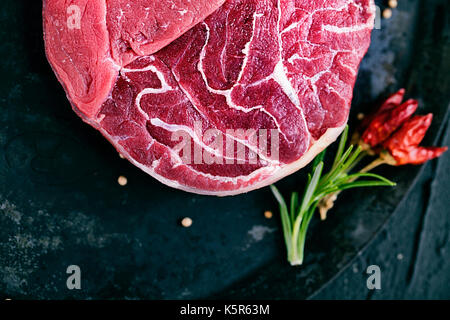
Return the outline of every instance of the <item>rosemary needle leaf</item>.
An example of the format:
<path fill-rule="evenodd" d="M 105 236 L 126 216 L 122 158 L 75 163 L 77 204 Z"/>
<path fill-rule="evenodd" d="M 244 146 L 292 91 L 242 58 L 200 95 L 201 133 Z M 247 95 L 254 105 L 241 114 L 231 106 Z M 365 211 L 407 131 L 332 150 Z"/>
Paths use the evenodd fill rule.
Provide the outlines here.
<path fill-rule="evenodd" d="M 394 186 L 397 184 L 393 183 L 389 183 L 381 181 L 357 181 L 359 182 L 354 182 L 341 185 L 339 187 L 340 190 L 345 190 L 355 188 L 365 187 L 386 186 Z"/>
<path fill-rule="evenodd" d="M 377 179 L 386 183 L 387 185 L 392 186 L 396 186 L 396 183 L 391 181 L 384 177 L 376 174 L 368 173 L 354 173 L 356 174 L 352 174 L 346 177 L 347 179 L 347 181 L 354 181 L 358 179 L 363 177 L 368 178 L 372 178 Z"/>
<path fill-rule="evenodd" d="M 274 195 L 276 199 L 279 203 L 282 206 L 286 207 L 286 205 L 283 197 L 276 186 L 275 185 L 271 185 L 270 187 L 272 192 Z"/>
<path fill-rule="evenodd" d="M 305 195 L 303 199 L 302 205 L 299 213 L 302 214 L 308 209 L 308 206 L 311 200 L 311 199 L 316 191 L 317 186 L 320 180 L 320 179 L 324 165 L 324 163 L 320 162 L 316 169 L 315 168 L 314 174 L 308 187 L 306 190 Z"/>
<path fill-rule="evenodd" d="M 341 170 L 345 171 L 343 172 L 348 172 L 349 167 L 357 160 L 362 151 L 362 150 L 361 146 L 358 146 L 351 156 L 347 159 L 344 165 L 343 165 Z"/>
<path fill-rule="evenodd" d="M 325 186 L 333 182 L 335 178 L 339 176 L 343 172 L 342 168 L 346 165 L 346 161 L 351 154 L 353 150 L 353 146 L 350 146 L 347 150 L 337 162 L 335 166 L 335 167 L 332 168 L 330 172 L 323 177 L 321 181 L 320 186 L 321 187 Z"/>
<path fill-rule="evenodd" d="M 277 188 L 273 185 L 270 186 L 272 192 L 279 203 L 283 230 L 285 241 L 289 252 L 291 247 L 292 230 L 292 226 L 288 212 L 287 206 L 285 202 L 283 197 Z"/>
<path fill-rule="evenodd" d="M 347 125 L 341 137 L 337 153 L 336 154 L 334 162 L 332 167 L 333 169 L 336 168 L 337 164 L 341 158 L 344 151 L 345 147 L 348 137 L 348 133 L 349 129 L 348 125 Z"/>
<path fill-rule="evenodd" d="M 314 160 L 312 168 L 312 172 L 316 172 L 315 171 L 318 165 L 322 162 L 324 162 L 325 155 L 326 153 L 326 149 L 320 153 Z"/>
<path fill-rule="evenodd" d="M 290 209 L 291 219 L 291 223 L 293 224 L 296 218 L 295 215 L 296 210 L 298 206 L 298 194 L 297 192 L 293 192 L 291 198 L 291 205 Z"/>

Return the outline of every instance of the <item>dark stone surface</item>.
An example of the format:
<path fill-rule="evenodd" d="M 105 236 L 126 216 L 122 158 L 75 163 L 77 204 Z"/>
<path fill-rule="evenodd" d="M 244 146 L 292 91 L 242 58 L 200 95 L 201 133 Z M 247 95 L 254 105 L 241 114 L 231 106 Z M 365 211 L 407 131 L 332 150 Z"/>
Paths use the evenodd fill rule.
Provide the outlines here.
<path fill-rule="evenodd" d="M 205 298 L 215 297 L 254 298 L 427 298 L 448 298 L 448 200 L 446 184 L 448 180 L 448 156 L 425 167 L 385 168 L 382 173 L 400 183 L 395 189 L 360 190 L 343 194 L 326 223 L 314 221 L 308 238 L 306 264 L 300 269 L 287 266 L 278 219 L 266 220 L 262 213 L 268 209 L 276 210 L 276 204 L 268 189 L 232 198 L 221 199 L 193 195 L 166 188 L 120 158 L 109 144 L 95 131 L 81 122 L 72 111 L 44 56 L 41 29 L 41 1 L 3 0 L 0 5 L 0 55 L 2 59 L 0 85 L 0 298 L 82 299 Z M 420 113 L 431 112 L 437 115 L 425 143 L 430 144 L 438 138 L 449 137 L 443 132 L 449 100 L 449 4 L 447 0 L 410 0 L 401 2 L 392 19 L 383 22 L 381 30 L 374 31 L 372 47 L 362 65 L 356 89 L 352 119 L 359 112 L 368 112 L 375 100 L 403 86 L 407 87 L 409 96 L 421 99 Z M 368 263 L 381 265 L 384 290 L 371 294 L 367 291 L 363 270 Z M 82 291 L 69 291 L 66 287 L 66 268 L 73 263 L 82 268 Z M 282 191 L 300 190 L 306 175 L 303 171 L 286 179 L 279 184 Z M 192 217 L 195 225 L 188 229 L 181 228 L 177 222 L 184 216 Z M 119 175 L 125 175 L 130 183 L 121 188 L 116 182 Z M 396 259 L 399 253 L 403 254 L 403 260 Z"/>

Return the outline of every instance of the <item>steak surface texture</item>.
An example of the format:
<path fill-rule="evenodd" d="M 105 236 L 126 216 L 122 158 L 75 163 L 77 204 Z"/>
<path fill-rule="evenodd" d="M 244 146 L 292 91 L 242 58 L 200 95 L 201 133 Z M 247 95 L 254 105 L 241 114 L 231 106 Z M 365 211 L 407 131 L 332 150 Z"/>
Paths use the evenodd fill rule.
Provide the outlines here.
<path fill-rule="evenodd" d="M 131 162 L 166 185 L 194 193 L 223 196 L 243 193 L 269 185 L 305 166 L 340 135 L 347 122 L 359 64 L 368 49 L 375 16 L 374 0 L 223 0 L 219 1 L 87 0 L 44 0 L 44 35 L 48 60 L 65 90 L 75 112 L 86 122 L 98 130 Z"/>

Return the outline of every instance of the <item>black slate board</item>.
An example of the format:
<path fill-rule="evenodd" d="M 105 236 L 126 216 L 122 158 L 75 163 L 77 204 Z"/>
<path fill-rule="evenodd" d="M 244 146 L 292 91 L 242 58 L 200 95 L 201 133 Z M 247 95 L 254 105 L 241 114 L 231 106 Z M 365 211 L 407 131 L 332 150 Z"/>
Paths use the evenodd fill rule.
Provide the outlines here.
<path fill-rule="evenodd" d="M 278 219 L 266 220 L 262 213 L 268 209 L 276 210 L 276 205 L 268 189 L 232 198 L 222 199 L 192 195 L 165 187 L 120 158 L 107 141 L 80 120 L 71 110 L 63 91 L 46 62 L 42 40 L 40 1 L 3 0 L 0 5 L 0 54 L 2 58 L 0 90 L 0 297 L 49 299 L 86 298 L 166 299 L 227 297 L 240 298 L 306 298 L 314 294 L 350 262 L 378 232 L 395 210 L 421 171 L 418 166 L 384 170 L 385 175 L 399 182 L 398 188 L 361 190 L 344 194 L 326 223 L 314 223 L 308 239 L 305 266 L 295 269 L 287 266 Z M 375 100 L 405 86 L 409 96 L 420 99 L 420 113 L 433 112 L 436 117 L 426 141 L 430 145 L 448 120 L 449 87 L 449 3 L 445 0 L 423 1 L 402 0 L 392 19 L 382 22 L 382 29 L 374 31 L 372 46 L 362 65 L 356 88 L 352 116 L 370 110 Z M 83 278 L 82 291 L 69 291 L 66 287 L 66 268 L 71 264 L 80 265 Z M 278 184 L 286 192 L 302 186 L 306 174 L 299 172 Z M 194 225 L 188 229 L 180 228 L 178 221 L 185 216 L 193 217 Z M 130 183 L 125 188 L 116 183 L 118 175 L 125 175 Z"/>

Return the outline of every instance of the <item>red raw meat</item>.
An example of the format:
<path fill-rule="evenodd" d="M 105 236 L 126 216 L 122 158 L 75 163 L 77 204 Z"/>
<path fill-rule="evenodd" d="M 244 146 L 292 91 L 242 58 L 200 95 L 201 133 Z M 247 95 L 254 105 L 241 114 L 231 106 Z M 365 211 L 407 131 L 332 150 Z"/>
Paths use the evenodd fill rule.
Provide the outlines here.
<path fill-rule="evenodd" d="M 229 0 L 225 1 L 79 0 L 46 0 L 44 6 L 44 26 L 47 55 L 75 110 L 85 121 L 97 129 L 132 163 L 167 185 L 194 193 L 224 196 L 242 193 L 266 186 L 302 168 L 339 136 L 347 121 L 358 67 L 369 46 L 375 15 L 374 0 Z M 82 11 L 80 29 L 67 26 L 69 5 L 77 5 Z M 191 149 L 180 148 L 180 141 L 173 138 L 182 136 L 192 145 Z M 255 139 L 254 132 L 266 133 L 266 149 L 261 138 Z M 278 153 L 269 152 L 275 141 L 279 142 Z"/>

